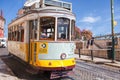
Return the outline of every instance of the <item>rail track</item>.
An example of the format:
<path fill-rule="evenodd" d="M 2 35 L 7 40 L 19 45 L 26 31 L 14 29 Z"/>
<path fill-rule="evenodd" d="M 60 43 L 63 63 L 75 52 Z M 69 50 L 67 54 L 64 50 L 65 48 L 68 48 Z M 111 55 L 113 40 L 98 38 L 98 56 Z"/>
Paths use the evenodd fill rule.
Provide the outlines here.
<path fill-rule="evenodd" d="M 68 74 L 68 77 L 59 78 L 57 79 L 52 79 L 55 80 L 120 80 L 120 69 L 118 68 L 107 66 L 103 64 L 94 64 L 89 62 L 87 63 L 83 61 L 77 60 L 76 61 L 76 66 L 73 71 Z M 27 71 L 28 69 L 28 65 L 24 64 L 24 62 L 23 62 L 17 58 L 13 56 L 8 56 L 8 54 L 6 50 L 7 49 L 1 49 L 2 51 L 0 57 L 8 66 L 18 78 L 20 80 L 48 80 L 50 79 L 45 76 L 47 75 L 43 75 L 43 73 L 36 74 L 32 74 Z"/>
<path fill-rule="evenodd" d="M 13 72 L 15 75 L 16 76 L 20 79 L 18 80 L 50 80 L 45 73 L 44 75 L 43 72 L 35 73 L 34 70 L 30 69 L 32 70 L 29 71 L 30 66 L 29 66 L 20 60 L 18 59 L 14 56 L 10 56 L 6 55 L 7 56 L 1 56 L 2 60 L 6 63 Z M 72 78 L 67 76 L 67 77 L 58 78 L 56 79 L 51 79 L 54 80 L 76 80 Z"/>
<path fill-rule="evenodd" d="M 77 62 L 76 70 L 82 72 L 80 73 L 84 73 L 84 75 L 88 75 L 86 77 L 88 76 L 89 79 L 85 79 L 87 80 L 91 79 L 92 80 L 120 80 L 120 72 L 118 68 L 114 68 L 110 67 L 108 69 L 108 67 L 104 65 L 103 67 L 103 65 L 99 65 L 88 63 L 82 62 L 77 60 L 76 62 Z M 85 80 L 84 78 L 83 80 Z"/>

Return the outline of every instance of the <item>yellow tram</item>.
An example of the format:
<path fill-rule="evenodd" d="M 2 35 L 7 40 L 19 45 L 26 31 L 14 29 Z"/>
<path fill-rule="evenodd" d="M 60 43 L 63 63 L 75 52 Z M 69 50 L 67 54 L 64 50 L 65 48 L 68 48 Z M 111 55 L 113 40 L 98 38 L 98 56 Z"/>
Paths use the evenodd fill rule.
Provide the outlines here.
<path fill-rule="evenodd" d="M 9 24 L 8 29 L 8 51 L 12 54 L 16 56 L 26 62 L 42 71 L 71 71 L 75 66 L 74 51 L 75 47 L 75 43 L 73 42 L 74 38 L 75 20 L 75 16 L 72 12 L 72 4 L 67 2 L 56 0 L 27 0 L 24 5 L 24 8 L 20 10 L 19 10 L 17 18 L 15 19 Z"/>

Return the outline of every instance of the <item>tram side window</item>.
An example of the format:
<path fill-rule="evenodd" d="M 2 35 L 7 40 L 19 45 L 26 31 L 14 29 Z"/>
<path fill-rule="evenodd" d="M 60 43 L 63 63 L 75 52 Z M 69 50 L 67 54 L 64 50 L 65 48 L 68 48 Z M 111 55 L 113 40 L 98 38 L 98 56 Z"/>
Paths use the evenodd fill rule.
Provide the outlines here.
<path fill-rule="evenodd" d="M 14 41 L 17 41 L 17 31 L 14 31 Z"/>
<path fill-rule="evenodd" d="M 20 37 L 20 31 L 18 29 L 17 34 L 17 41 L 19 41 Z"/>
<path fill-rule="evenodd" d="M 14 41 L 14 32 L 12 32 L 12 41 Z"/>
<path fill-rule="evenodd" d="M 21 26 L 17 26 L 16 37 L 16 41 L 23 42 L 24 42 L 24 29 L 22 25 Z"/>
<path fill-rule="evenodd" d="M 74 40 L 75 36 L 75 21 L 73 19 L 71 22 L 71 39 Z"/>
<path fill-rule="evenodd" d="M 55 34 L 55 18 L 53 17 L 44 17 L 40 18 L 40 39 L 43 40 L 45 39 L 50 40 L 54 40 Z"/>
<path fill-rule="evenodd" d="M 24 29 L 22 29 L 21 32 L 21 40 L 19 41 L 24 42 Z"/>
<path fill-rule="evenodd" d="M 18 25 L 18 30 L 17 35 L 18 41 L 23 42 L 24 42 L 24 28 L 22 24 L 19 26 Z"/>
<path fill-rule="evenodd" d="M 11 36 L 9 31 L 8 36 L 8 40 L 10 40 L 10 36 Z"/>
<path fill-rule="evenodd" d="M 37 19 L 35 20 L 31 20 L 29 24 L 30 26 L 30 39 L 37 39 L 37 26 L 38 20 Z"/>
<path fill-rule="evenodd" d="M 11 30 L 12 29 L 8 28 L 8 39 L 10 42 L 11 38 Z"/>
<path fill-rule="evenodd" d="M 70 20 L 66 18 L 60 17 L 62 18 L 58 18 L 57 26 L 58 28 L 57 29 L 57 33 L 58 31 L 57 36 L 58 40 L 69 40 L 69 28 Z"/>

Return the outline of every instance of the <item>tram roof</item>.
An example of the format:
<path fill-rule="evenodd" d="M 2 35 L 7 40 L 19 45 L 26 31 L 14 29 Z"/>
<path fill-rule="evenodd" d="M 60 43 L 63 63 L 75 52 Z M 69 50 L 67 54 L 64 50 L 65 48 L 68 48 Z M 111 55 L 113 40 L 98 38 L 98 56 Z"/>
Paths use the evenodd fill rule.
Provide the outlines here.
<path fill-rule="evenodd" d="M 62 1 L 58 0 L 27 0 L 24 5 L 24 8 L 19 10 L 18 13 L 17 17 L 14 19 L 12 21 L 9 25 L 18 19 L 19 19 L 29 14 L 33 13 L 46 12 L 46 11 L 53 12 L 59 12 L 69 14 L 74 16 L 76 15 L 72 14 L 72 3 Z"/>
<path fill-rule="evenodd" d="M 49 6 L 53 6 L 54 8 L 54 6 L 57 7 L 63 8 L 68 10 L 72 11 L 72 3 L 59 0 L 27 0 L 24 5 L 24 7 L 33 7 L 34 4 L 35 8 L 41 8 Z"/>

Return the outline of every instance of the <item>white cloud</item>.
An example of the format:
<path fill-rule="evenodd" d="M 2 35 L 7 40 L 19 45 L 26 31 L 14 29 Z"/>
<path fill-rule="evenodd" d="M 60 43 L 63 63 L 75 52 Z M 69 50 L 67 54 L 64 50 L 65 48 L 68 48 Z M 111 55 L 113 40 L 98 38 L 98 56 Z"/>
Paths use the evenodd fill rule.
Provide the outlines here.
<path fill-rule="evenodd" d="M 89 17 L 85 17 L 79 22 L 85 22 L 90 23 L 94 23 L 100 20 L 102 18 L 100 16 L 96 17 L 87 16 Z"/>

